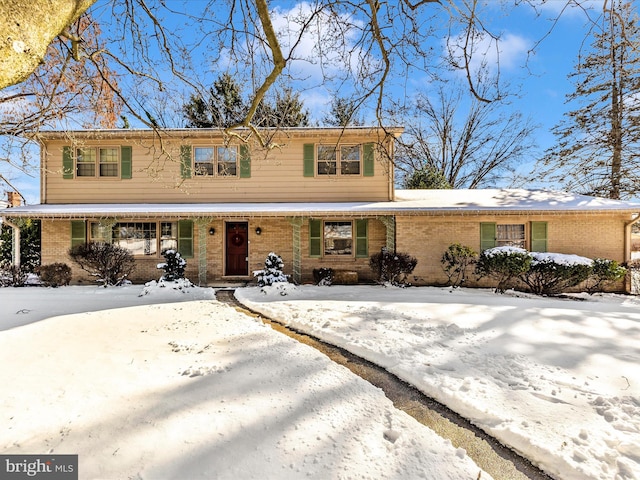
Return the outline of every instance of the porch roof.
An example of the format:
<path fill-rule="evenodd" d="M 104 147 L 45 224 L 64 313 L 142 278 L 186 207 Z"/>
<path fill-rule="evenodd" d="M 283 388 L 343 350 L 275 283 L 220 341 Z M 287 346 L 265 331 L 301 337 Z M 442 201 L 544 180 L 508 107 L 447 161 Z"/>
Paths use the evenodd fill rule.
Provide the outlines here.
<path fill-rule="evenodd" d="M 107 217 L 130 218 L 152 218 L 257 217 L 346 216 L 351 217 L 397 215 L 466 215 L 490 214 L 494 215 L 583 213 L 587 214 L 614 213 L 640 214 L 640 203 L 621 201 L 562 192 L 541 190 L 503 189 L 465 190 L 397 190 L 395 200 L 382 202 L 262 203 L 198 203 L 148 204 L 40 204 L 4 209 L 0 211 L 0 216 L 11 218 L 21 217 L 44 218 L 96 218 Z"/>

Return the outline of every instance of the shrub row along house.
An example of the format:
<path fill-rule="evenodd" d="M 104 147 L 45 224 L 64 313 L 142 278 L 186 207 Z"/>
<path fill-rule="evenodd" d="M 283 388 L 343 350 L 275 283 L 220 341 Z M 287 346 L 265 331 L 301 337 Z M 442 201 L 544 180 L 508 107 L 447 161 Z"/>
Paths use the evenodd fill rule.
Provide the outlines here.
<path fill-rule="evenodd" d="M 556 192 L 517 190 L 395 190 L 392 162 L 394 143 L 402 128 L 349 127 L 342 128 L 294 128 L 263 132 L 270 148 L 261 148 L 248 131 L 240 131 L 237 138 L 213 129 L 131 130 L 48 131 L 37 134 L 41 147 L 41 204 L 3 210 L 0 215 L 10 223 L 17 218 L 41 219 L 42 237 L 42 263 L 67 262 L 69 247 L 89 241 L 113 242 L 130 250 L 137 260 L 132 282 L 142 282 L 158 277 L 157 265 L 166 249 L 176 248 L 188 262 L 186 276 L 202 285 L 252 279 L 252 271 L 260 269 L 268 253 L 275 252 L 283 258 L 286 272 L 296 282 L 312 282 L 314 268 L 329 268 L 357 273 L 359 281 L 374 280 L 368 258 L 383 247 L 411 254 L 419 260 L 410 280 L 415 285 L 444 283 L 447 279 L 439 263 L 443 253 L 451 243 L 462 243 L 478 251 L 498 245 L 516 245 L 527 249 L 607 258 L 622 262 L 631 259 L 631 226 L 639 220 L 640 204 Z M 91 282 L 90 278 L 74 267 L 74 282 Z"/>

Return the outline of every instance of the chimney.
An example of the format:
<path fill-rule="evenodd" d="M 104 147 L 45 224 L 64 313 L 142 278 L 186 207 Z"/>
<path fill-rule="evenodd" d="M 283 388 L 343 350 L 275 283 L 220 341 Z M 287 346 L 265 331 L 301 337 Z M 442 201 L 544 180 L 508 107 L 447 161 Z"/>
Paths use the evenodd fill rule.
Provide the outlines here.
<path fill-rule="evenodd" d="M 19 193 L 15 192 L 8 192 L 8 199 L 9 207 L 17 207 L 21 205 L 22 201 L 22 197 Z"/>

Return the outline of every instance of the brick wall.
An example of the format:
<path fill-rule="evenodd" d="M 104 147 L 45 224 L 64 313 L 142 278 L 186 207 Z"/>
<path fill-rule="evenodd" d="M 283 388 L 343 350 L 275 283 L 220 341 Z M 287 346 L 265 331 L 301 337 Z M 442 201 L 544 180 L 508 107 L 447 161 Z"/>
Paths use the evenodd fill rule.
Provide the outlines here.
<path fill-rule="evenodd" d="M 397 251 L 408 253 L 419 259 L 411 281 L 415 284 L 436 285 L 446 283 L 447 278 L 442 269 L 440 261 L 443 254 L 451 243 L 461 243 L 479 252 L 480 246 L 480 222 L 493 222 L 501 224 L 525 224 L 527 240 L 529 236 L 529 223 L 533 221 L 540 222 L 547 222 L 547 250 L 554 253 L 575 254 L 591 258 L 601 257 L 624 262 L 624 224 L 628 219 L 625 215 L 603 214 L 568 214 L 566 215 L 506 215 L 484 216 L 476 215 L 454 216 L 400 216 L 396 218 L 396 237 Z M 488 286 L 486 279 L 475 283 L 473 274 L 469 285 Z"/>

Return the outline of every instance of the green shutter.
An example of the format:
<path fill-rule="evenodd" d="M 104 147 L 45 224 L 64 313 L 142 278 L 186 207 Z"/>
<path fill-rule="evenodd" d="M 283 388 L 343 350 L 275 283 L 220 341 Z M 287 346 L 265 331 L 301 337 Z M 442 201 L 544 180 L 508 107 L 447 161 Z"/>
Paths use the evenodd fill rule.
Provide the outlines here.
<path fill-rule="evenodd" d="M 320 220 L 310 219 L 309 222 L 309 243 L 310 247 L 309 254 L 310 257 L 321 257 L 322 253 L 322 223 Z"/>
<path fill-rule="evenodd" d="M 86 243 L 86 226 L 85 221 L 79 220 L 81 221 L 71 221 L 71 247 L 72 247 Z"/>
<path fill-rule="evenodd" d="M 303 177 L 314 177 L 315 163 L 315 144 L 304 144 L 303 149 Z"/>
<path fill-rule="evenodd" d="M 182 257 L 187 258 L 193 258 L 194 254 L 193 235 L 193 222 L 190 220 L 180 220 L 178 223 L 178 250 Z"/>
<path fill-rule="evenodd" d="M 191 178 L 191 146 L 187 145 L 180 146 L 180 164 L 181 178 L 185 179 L 187 178 Z"/>
<path fill-rule="evenodd" d="M 72 146 L 63 146 L 63 156 L 62 160 L 63 164 L 63 179 L 74 179 L 74 162 L 72 152 Z"/>
<path fill-rule="evenodd" d="M 480 249 L 482 251 L 496 246 L 496 223 L 480 223 L 480 232 L 481 236 Z"/>
<path fill-rule="evenodd" d="M 355 221 L 356 229 L 356 247 L 355 249 L 356 253 L 356 258 L 364 258 L 368 257 L 368 219 L 360 219 Z"/>
<path fill-rule="evenodd" d="M 121 146 L 121 159 L 120 157 L 121 164 L 121 179 L 132 179 L 132 146 Z"/>
<path fill-rule="evenodd" d="M 374 176 L 374 147 L 372 143 L 368 143 L 363 145 L 363 176 Z"/>
<path fill-rule="evenodd" d="M 242 144 L 240 147 L 240 178 L 251 178 L 251 159 L 248 145 Z"/>
<path fill-rule="evenodd" d="M 530 250 L 534 252 L 547 252 L 547 222 L 531 222 L 531 246 Z"/>

